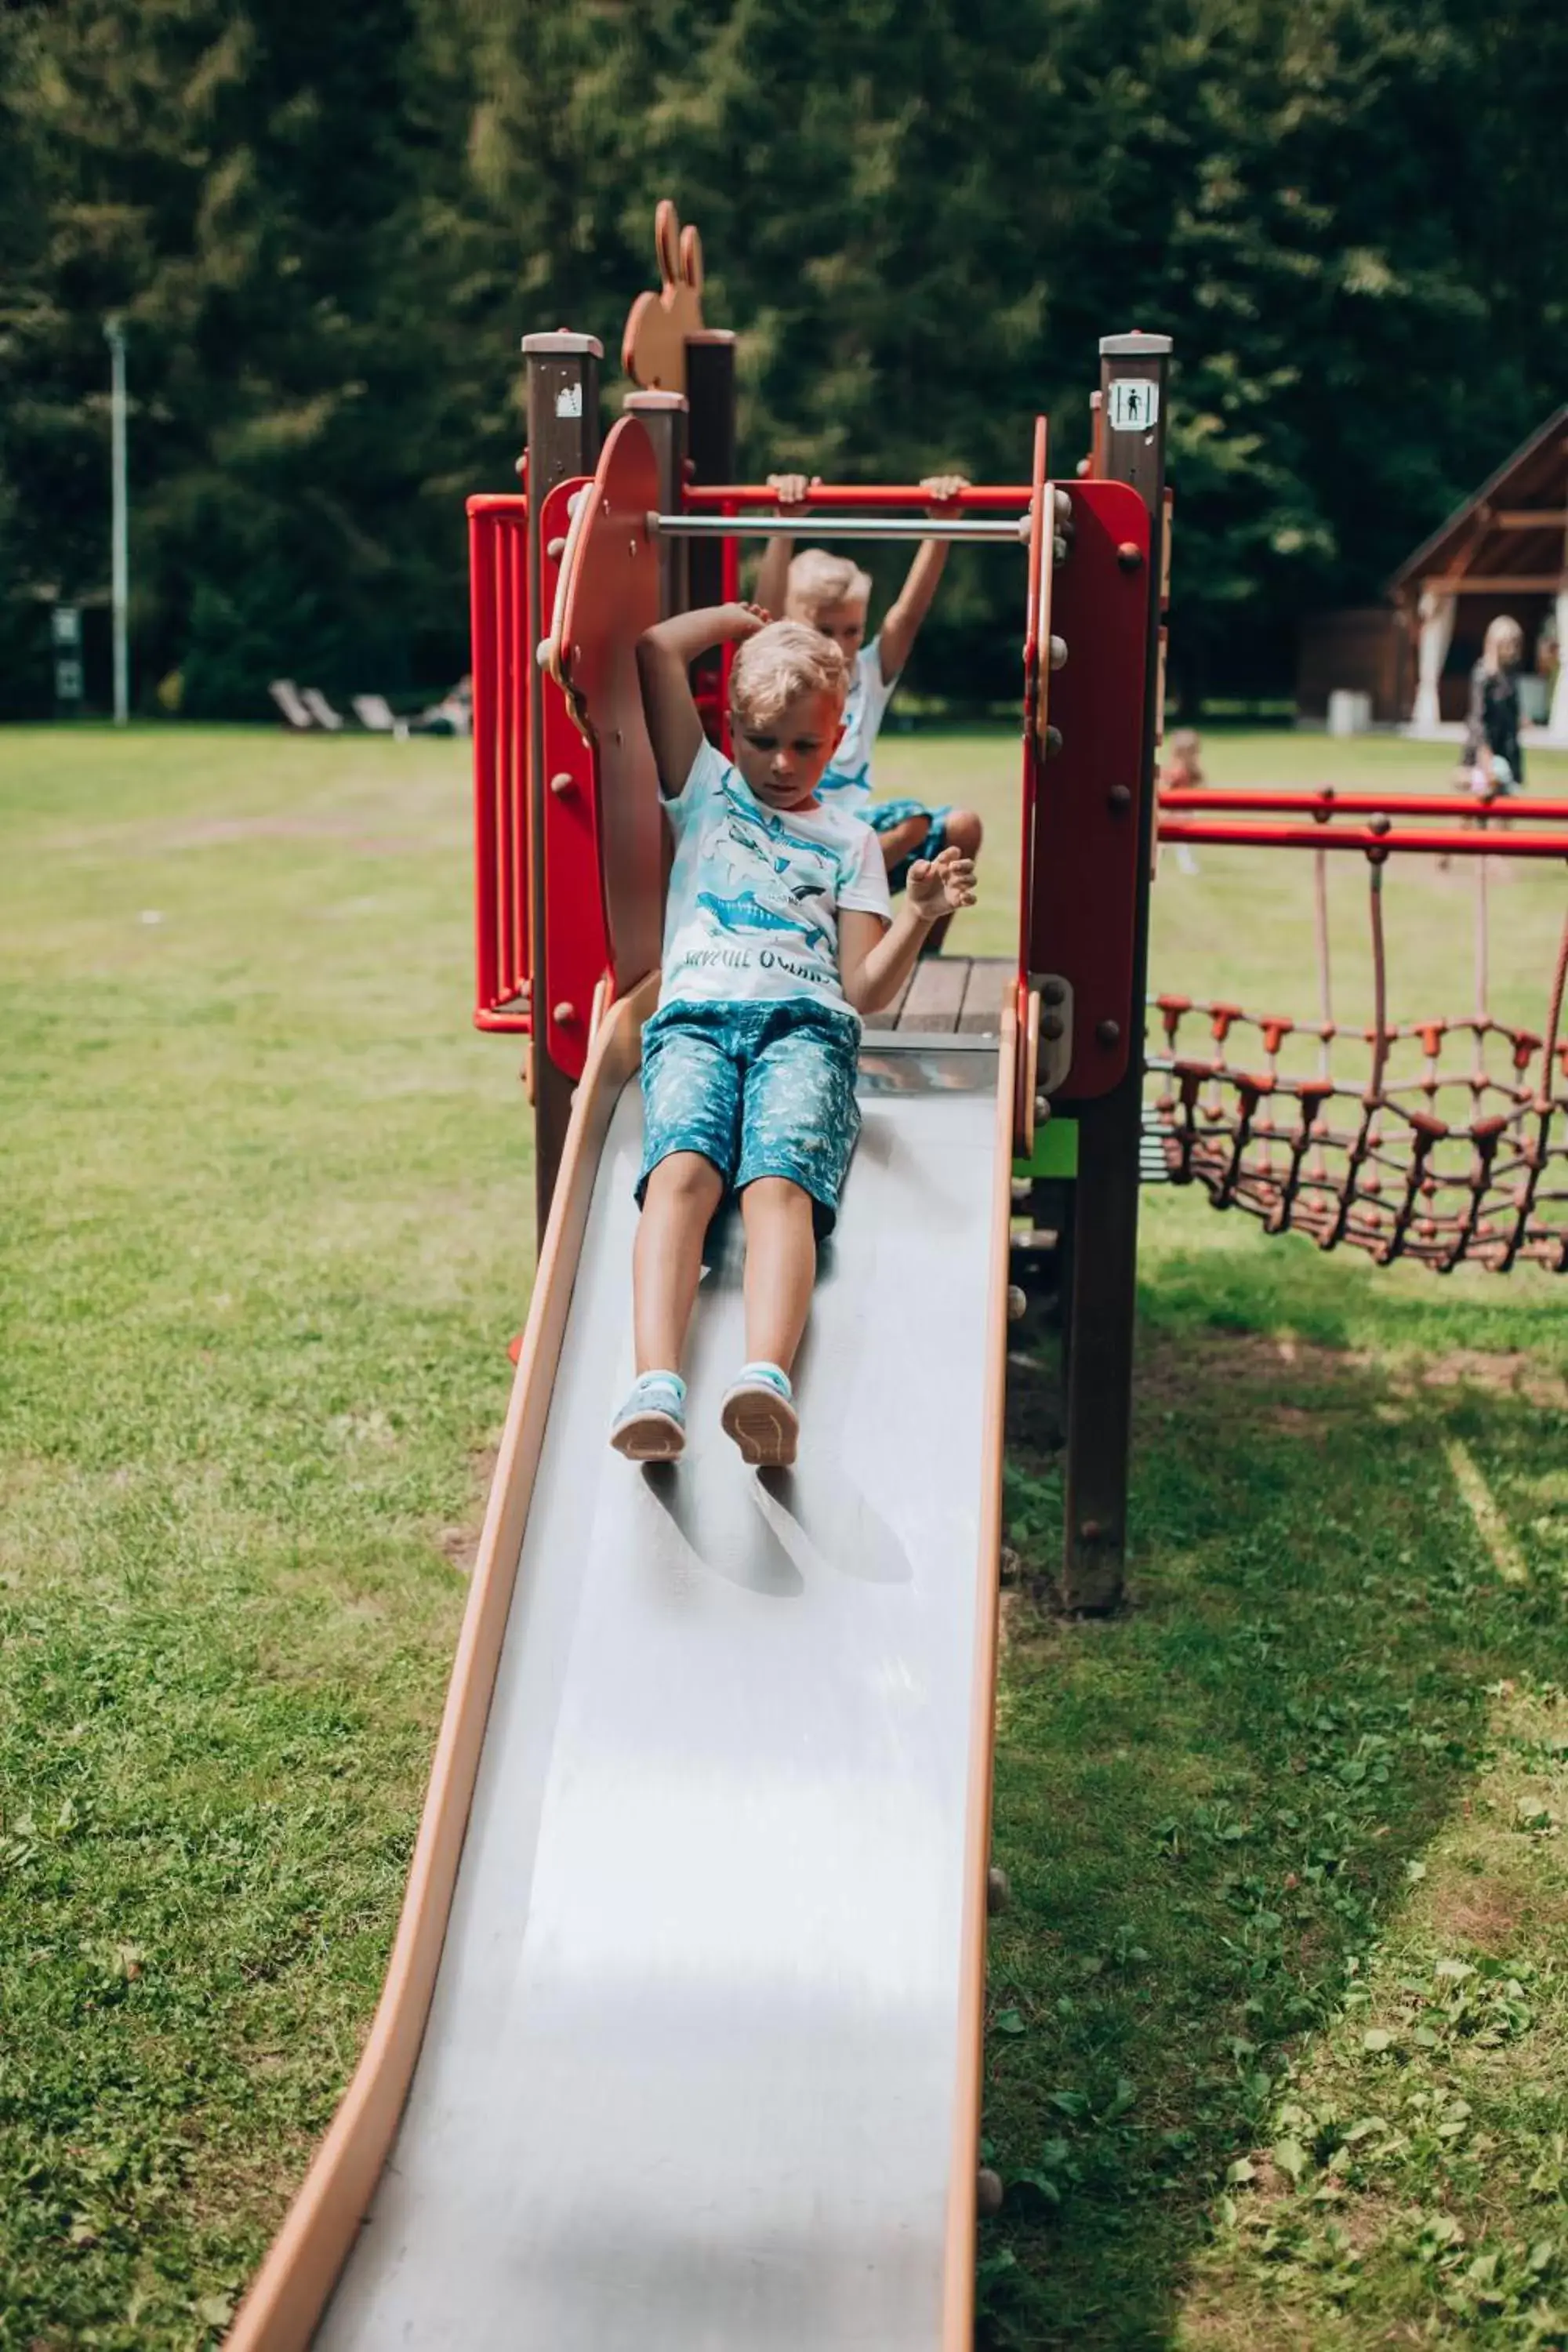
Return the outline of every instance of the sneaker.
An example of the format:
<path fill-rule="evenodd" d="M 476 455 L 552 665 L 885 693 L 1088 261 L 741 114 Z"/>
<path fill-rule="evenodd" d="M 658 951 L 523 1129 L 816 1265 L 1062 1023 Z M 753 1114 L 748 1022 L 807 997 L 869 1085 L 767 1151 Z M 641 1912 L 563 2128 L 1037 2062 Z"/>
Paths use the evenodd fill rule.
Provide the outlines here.
<path fill-rule="evenodd" d="M 678 1374 L 661 1370 L 640 1374 L 612 1423 L 610 1444 L 626 1458 L 636 1462 L 667 1462 L 678 1459 L 685 1448 L 685 1383 Z"/>
<path fill-rule="evenodd" d="M 723 1430 L 735 1443 L 749 1467 L 784 1467 L 792 1465 L 796 1457 L 799 1426 L 789 1378 L 779 1367 L 763 1361 L 747 1364 L 723 1398 L 721 1418 Z"/>

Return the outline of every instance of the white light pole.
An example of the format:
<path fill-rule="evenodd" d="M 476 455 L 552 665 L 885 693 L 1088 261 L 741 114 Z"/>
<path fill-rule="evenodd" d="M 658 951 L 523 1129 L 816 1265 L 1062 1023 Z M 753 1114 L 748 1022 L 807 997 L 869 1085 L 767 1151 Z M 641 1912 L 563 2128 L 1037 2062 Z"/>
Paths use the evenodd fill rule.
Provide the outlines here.
<path fill-rule="evenodd" d="M 113 706 L 115 725 L 125 725 L 128 719 L 129 687 L 127 629 L 128 602 L 128 537 L 125 342 L 120 318 L 111 316 L 104 324 L 111 356 L 111 583 L 113 637 Z"/>

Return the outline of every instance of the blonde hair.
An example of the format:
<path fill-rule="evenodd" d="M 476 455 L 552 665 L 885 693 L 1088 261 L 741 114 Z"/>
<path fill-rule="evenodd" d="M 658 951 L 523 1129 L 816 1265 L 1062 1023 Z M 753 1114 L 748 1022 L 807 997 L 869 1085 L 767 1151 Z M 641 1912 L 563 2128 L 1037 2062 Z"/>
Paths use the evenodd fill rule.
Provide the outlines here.
<path fill-rule="evenodd" d="M 847 688 L 847 664 L 837 645 L 804 623 L 787 620 L 767 625 L 739 646 L 731 674 L 731 701 L 737 715 L 748 725 L 773 721 L 792 701 L 805 695 L 824 694 L 842 709 Z"/>
<path fill-rule="evenodd" d="M 1524 633 L 1521 625 L 1513 616 L 1500 614 L 1491 621 L 1486 631 L 1483 646 L 1483 661 L 1488 671 L 1497 672 L 1503 667 L 1507 650 L 1510 648 L 1522 656 L 1524 646 Z"/>
<path fill-rule="evenodd" d="M 847 558 L 834 555 L 822 549 L 807 549 L 794 558 L 788 569 L 785 602 L 787 614 L 812 620 L 825 611 L 845 604 L 868 604 L 872 592 L 872 578 Z"/>

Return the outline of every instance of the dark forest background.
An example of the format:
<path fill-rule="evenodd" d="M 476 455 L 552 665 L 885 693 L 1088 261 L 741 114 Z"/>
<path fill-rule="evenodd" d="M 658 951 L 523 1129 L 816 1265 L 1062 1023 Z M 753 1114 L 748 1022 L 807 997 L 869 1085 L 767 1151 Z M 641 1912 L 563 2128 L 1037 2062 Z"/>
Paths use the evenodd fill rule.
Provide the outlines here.
<path fill-rule="evenodd" d="M 130 352 L 134 693 L 141 708 L 260 717 L 268 678 L 285 671 L 342 691 L 438 686 L 465 668 L 464 493 L 510 485 L 521 438 L 519 336 L 564 323 L 603 338 L 611 399 L 626 304 L 654 277 L 652 205 L 668 192 L 705 237 L 710 321 L 740 331 L 745 467 L 903 478 L 940 466 L 1005 479 L 1025 471 L 1034 410 L 1052 412 L 1058 472 L 1082 450 L 1098 335 L 1131 325 L 1173 334 L 1179 678 L 1188 696 L 1281 688 L 1303 611 L 1375 598 L 1385 573 L 1568 390 L 1568 172 L 1563 171 L 1568 10 L 1458 0 L 852 0 L 818 10 L 791 0 L 359 0 L 350 8 L 310 0 L 16 0 L 0 9 L 0 713 L 48 708 L 47 612 L 56 596 L 87 605 L 95 662 L 110 570 L 106 315 L 124 318 Z M 1017 580 L 965 550 L 921 650 L 921 686 L 965 701 L 1015 690 Z"/>

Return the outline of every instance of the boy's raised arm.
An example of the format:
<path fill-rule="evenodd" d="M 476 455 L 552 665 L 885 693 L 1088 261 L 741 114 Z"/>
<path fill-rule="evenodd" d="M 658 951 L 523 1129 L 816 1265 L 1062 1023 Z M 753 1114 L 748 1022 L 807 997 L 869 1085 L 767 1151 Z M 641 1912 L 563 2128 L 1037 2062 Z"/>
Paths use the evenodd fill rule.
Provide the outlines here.
<path fill-rule="evenodd" d="M 764 616 L 756 607 L 732 603 L 675 615 L 644 633 L 637 642 L 637 656 L 645 717 L 662 789 L 668 797 L 679 797 L 705 738 L 691 690 L 689 674 L 689 664 L 716 643 L 745 640 L 764 625 Z"/>
<path fill-rule="evenodd" d="M 778 617 L 784 611 L 795 541 L 790 534 L 776 533 L 769 539 L 755 581 L 755 602 L 771 614 Z M 774 491 L 781 519 L 793 508 L 805 507 L 812 484 L 805 476 L 768 476 L 767 486 Z"/>
<path fill-rule="evenodd" d="M 884 680 L 890 683 L 903 669 L 932 601 L 947 559 L 948 541 L 928 540 L 921 543 L 899 597 L 885 616 L 879 633 L 879 655 Z M 930 512 L 938 513 L 969 485 L 964 477 L 953 475 L 926 478 L 921 485 L 930 502 Z"/>

